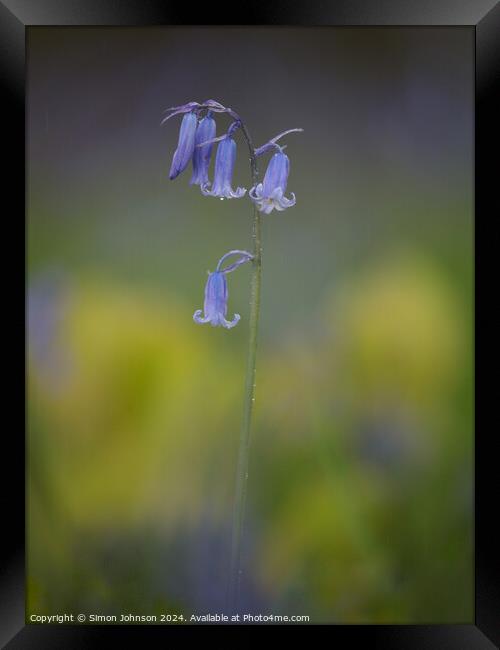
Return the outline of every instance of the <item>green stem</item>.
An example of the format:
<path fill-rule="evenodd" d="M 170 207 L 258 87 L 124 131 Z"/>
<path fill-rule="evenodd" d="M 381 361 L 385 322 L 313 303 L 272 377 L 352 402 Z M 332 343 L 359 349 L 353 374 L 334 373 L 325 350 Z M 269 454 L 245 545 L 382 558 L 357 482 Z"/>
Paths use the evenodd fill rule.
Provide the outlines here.
<path fill-rule="evenodd" d="M 232 613 L 237 612 L 241 578 L 241 546 L 246 500 L 248 477 L 248 463 L 252 414 L 255 397 L 256 360 L 261 293 L 262 248 L 261 239 L 261 215 L 254 203 L 253 214 L 253 225 L 252 229 L 253 251 L 249 327 L 249 342 L 246 372 L 243 415 L 239 446 L 233 514 L 230 581 L 229 592 L 229 606 Z M 241 127 L 249 148 L 252 179 L 254 186 L 258 181 L 258 172 L 254 148 L 246 127 L 243 123 Z"/>

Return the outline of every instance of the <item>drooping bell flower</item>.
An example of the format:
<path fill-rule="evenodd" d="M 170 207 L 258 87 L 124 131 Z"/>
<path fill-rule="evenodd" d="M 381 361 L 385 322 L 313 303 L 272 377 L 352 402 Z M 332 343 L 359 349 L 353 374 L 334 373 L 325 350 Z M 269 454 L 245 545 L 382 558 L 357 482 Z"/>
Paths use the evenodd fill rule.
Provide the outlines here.
<path fill-rule="evenodd" d="M 193 172 L 190 184 L 194 184 L 202 186 L 209 183 L 208 172 L 213 144 L 212 142 L 203 146 L 197 146 L 203 143 L 209 141 L 215 138 L 216 130 L 216 123 L 212 116 L 211 111 L 208 111 L 207 115 L 198 123 L 195 136 L 195 146 L 192 159 L 193 167 Z"/>
<path fill-rule="evenodd" d="M 234 250 L 227 253 L 220 259 L 215 271 L 209 274 L 205 289 L 204 309 L 195 311 L 192 319 L 197 323 L 202 324 L 209 323 L 213 326 L 221 326 L 227 329 L 231 329 L 240 321 L 240 314 L 235 314 L 231 321 L 226 320 L 227 310 L 228 292 L 226 275 L 253 258 L 251 254 L 245 251 Z M 241 256 L 235 262 L 224 268 L 221 267 L 225 259 L 234 255 Z"/>
<path fill-rule="evenodd" d="M 263 181 L 250 189 L 249 194 L 252 201 L 256 204 L 259 211 L 269 214 L 274 209 L 281 211 L 296 204 L 295 194 L 291 193 L 291 198 L 285 197 L 290 165 L 288 156 L 281 150 L 272 156 L 267 168 Z"/>
<path fill-rule="evenodd" d="M 169 176 L 170 180 L 174 179 L 187 167 L 193 156 L 195 145 L 195 137 L 197 126 L 197 118 L 194 112 L 190 112 L 185 114 L 182 120 L 179 135 L 178 145 L 173 157 Z"/>
<path fill-rule="evenodd" d="M 216 156 L 215 165 L 214 181 L 210 190 L 208 188 L 209 184 L 202 185 L 201 190 L 204 195 L 222 198 L 241 198 L 246 193 L 246 189 L 239 187 L 235 190 L 232 189 L 231 185 L 236 155 L 236 144 L 232 137 L 225 137 L 218 145 Z"/>

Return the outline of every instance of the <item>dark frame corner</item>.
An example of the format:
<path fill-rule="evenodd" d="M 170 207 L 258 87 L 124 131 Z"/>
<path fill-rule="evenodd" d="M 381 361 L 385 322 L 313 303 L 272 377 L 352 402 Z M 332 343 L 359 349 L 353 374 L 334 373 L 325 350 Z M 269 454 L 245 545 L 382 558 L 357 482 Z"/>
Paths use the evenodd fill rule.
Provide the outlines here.
<path fill-rule="evenodd" d="M 315 3 L 301 0 L 288 5 L 284 2 L 256 3 L 232 23 L 256 25 L 443 26 L 468 26 L 475 30 L 476 99 L 475 120 L 475 245 L 483 247 L 475 266 L 476 323 L 486 327 L 487 338 L 493 342 L 493 328 L 485 313 L 482 280 L 493 274 L 494 244 L 487 230 L 488 214 L 499 215 L 498 182 L 498 152 L 500 115 L 500 2 L 496 0 L 435 0 L 431 3 L 421 3 L 416 0 L 341 0 Z M 177 3 L 161 0 L 125 0 L 121 2 L 84 0 L 0 0 L 0 23 L 2 54 L 0 58 L 1 84 L 4 91 L 3 124 L 8 136 L 4 159 L 9 162 L 4 187 L 9 188 L 18 215 L 6 214 L 3 220 L 21 224 L 25 207 L 24 171 L 25 113 L 24 102 L 26 37 L 29 28 L 42 25 L 191 25 L 192 15 L 188 6 L 184 11 Z M 495 494 L 498 490 L 497 472 L 494 466 L 496 429 L 485 422 L 486 405 L 493 404 L 492 393 L 476 391 L 475 502 L 476 599 L 475 623 L 470 625 L 402 626 L 330 626 L 327 632 L 340 642 L 366 641 L 368 647 L 393 648 L 485 649 L 500 647 L 500 579 L 498 572 L 498 545 L 490 527 L 496 511 Z M 25 625 L 25 571 L 24 480 L 25 450 L 23 437 L 13 429 L 9 433 L 8 463 L 11 473 L 3 486 L 4 521 L 10 522 L 9 533 L 4 529 L 7 546 L 0 576 L 0 642 L 13 650 L 95 647 L 101 637 L 118 642 L 139 640 L 139 635 L 155 636 L 162 643 L 195 628 L 169 628 Z M 223 6 L 211 4 L 197 16 L 197 24 L 226 24 L 231 12 Z M 18 335 L 20 319 L 10 318 L 13 341 Z M 476 341 L 476 369 L 482 369 L 483 355 Z M 20 227 L 19 241 L 24 243 L 24 226 Z"/>

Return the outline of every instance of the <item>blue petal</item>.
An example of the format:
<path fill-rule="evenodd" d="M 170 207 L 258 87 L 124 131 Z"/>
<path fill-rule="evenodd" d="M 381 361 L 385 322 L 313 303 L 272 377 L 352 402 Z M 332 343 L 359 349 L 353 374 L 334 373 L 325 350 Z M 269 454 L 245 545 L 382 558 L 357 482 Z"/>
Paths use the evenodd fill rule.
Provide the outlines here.
<path fill-rule="evenodd" d="M 191 112 L 184 115 L 180 129 L 178 145 L 173 157 L 172 163 L 169 176 L 170 180 L 175 179 L 188 165 L 193 155 L 195 144 L 195 136 L 197 124 L 197 119 L 195 113 Z"/>
<path fill-rule="evenodd" d="M 196 130 L 194 151 L 192 159 L 193 167 L 193 173 L 190 184 L 197 184 L 201 186 L 208 183 L 208 172 L 213 145 L 210 144 L 200 147 L 196 146 L 215 137 L 216 130 L 216 124 L 210 113 L 199 122 Z"/>
<path fill-rule="evenodd" d="M 268 165 L 263 182 L 263 197 L 270 198 L 274 191 L 279 188 L 284 192 L 286 188 L 289 171 L 289 160 L 287 155 L 282 152 L 278 152 L 273 155 Z"/>
<path fill-rule="evenodd" d="M 222 198 L 241 198 L 246 193 L 246 189 L 238 187 L 236 190 L 232 190 L 231 184 L 236 155 L 236 142 L 230 137 L 225 137 L 218 145 L 216 154 L 214 179 L 210 191 L 208 188 L 210 183 L 206 182 L 201 185 L 201 190 L 204 195 Z"/>

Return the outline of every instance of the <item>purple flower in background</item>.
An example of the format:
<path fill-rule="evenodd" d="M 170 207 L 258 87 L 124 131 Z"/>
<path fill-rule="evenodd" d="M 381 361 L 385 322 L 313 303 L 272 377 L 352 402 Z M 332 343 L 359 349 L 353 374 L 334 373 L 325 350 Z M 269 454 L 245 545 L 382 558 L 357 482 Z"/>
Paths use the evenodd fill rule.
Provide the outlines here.
<path fill-rule="evenodd" d="M 169 176 L 170 180 L 174 179 L 187 167 L 193 156 L 195 145 L 195 137 L 197 126 L 197 118 L 194 112 L 189 112 L 184 115 L 180 128 L 178 145 L 173 157 L 172 163 Z"/>
<path fill-rule="evenodd" d="M 231 184 L 236 155 L 236 144 L 232 137 L 225 137 L 218 145 L 215 163 L 215 170 L 214 179 L 211 190 L 208 190 L 208 183 L 201 186 L 201 190 L 204 195 L 225 198 L 241 198 L 246 193 L 246 189 L 238 187 L 236 190 L 232 190 Z"/>
<path fill-rule="evenodd" d="M 233 271 L 241 265 L 249 261 L 254 257 L 246 251 L 234 250 L 227 253 L 219 260 L 215 272 L 209 274 L 205 289 L 204 311 L 204 317 L 201 310 L 194 311 L 193 320 L 197 323 L 202 324 L 209 323 L 213 326 L 220 326 L 230 329 L 236 325 L 240 319 L 240 314 L 235 314 L 232 321 L 226 320 L 227 309 L 228 293 L 226 274 Z M 227 257 L 239 254 L 239 259 L 223 269 L 222 264 Z"/>
<path fill-rule="evenodd" d="M 193 165 L 193 173 L 190 184 L 196 184 L 202 186 L 209 183 L 208 170 L 213 146 L 213 142 L 200 147 L 201 143 L 212 140 L 215 136 L 216 132 L 216 124 L 209 110 L 207 114 L 198 124 L 195 136 L 195 146 L 192 159 Z"/>
<path fill-rule="evenodd" d="M 285 193 L 289 172 L 290 165 L 288 156 L 281 150 L 274 154 L 269 163 L 263 181 L 250 189 L 249 195 L 252 200 L 257 206 L 259 211 L 269 214 L 274 209 L 281 211 L 296 204 L 295 194 L 291 193 L 291 199 L 285 197 Z"/>
<path fill-rule="evenodd" d="M 71 289 L 68 280 L 62 270 L 57 268 L 50 268 L 30 278 L 27 293 L 27 310 L 28 314 L 27 323 L 28 347 L 30 371 L 36 374 L 47 389 L 56 392 L 63 389 L 67 384 L 73 370 L 70 352 L 67 346 L 61 344 L 61 332 L 64 326 Z"/>

